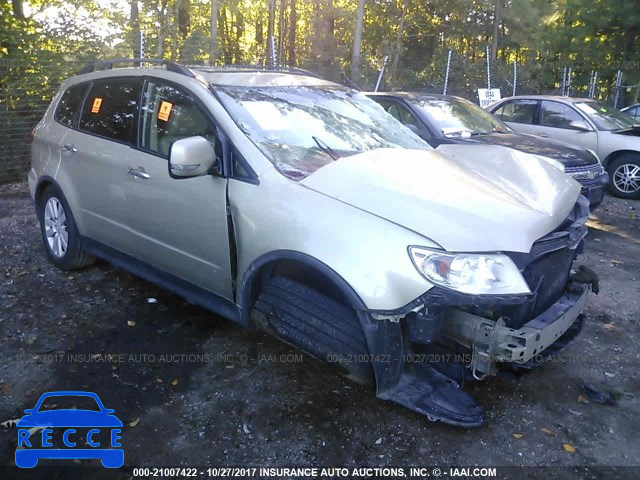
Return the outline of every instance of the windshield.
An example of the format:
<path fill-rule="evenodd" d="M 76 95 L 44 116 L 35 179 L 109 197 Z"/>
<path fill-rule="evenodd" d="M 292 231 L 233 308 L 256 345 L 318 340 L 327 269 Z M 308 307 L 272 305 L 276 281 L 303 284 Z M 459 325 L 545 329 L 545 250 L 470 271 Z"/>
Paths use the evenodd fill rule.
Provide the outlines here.
<path fill-rule="evenodd" d="M 424 98 L 413 102 L 424 111 L 424 113 L 433 125 L 447 137 L 457 137 L 498 132 L 512 132 L 508 126 L 472 102 L 461 98 Z"/>
<path fill-rule="evenodd" d="M 585 114 L 586 114 L 599 130 L 604 130 L 608 131 L 629 129 L 638 124 L 631 116 L 605 104 L 600 102 L 577 102 L 574 105 Z"/>
<path fill-rule="evenodd" d="M 360 93 L 340 88 L 297 86 L 293 87 L 216 87 L 222 102 L 237 124 L 284 176 L 297 180 L 304 178 L 325 165 L 338 159 L 365 151 L 387 147 L 394 147 L 431 150 L 429 145 L 387 113 L 375 102 Z"/>

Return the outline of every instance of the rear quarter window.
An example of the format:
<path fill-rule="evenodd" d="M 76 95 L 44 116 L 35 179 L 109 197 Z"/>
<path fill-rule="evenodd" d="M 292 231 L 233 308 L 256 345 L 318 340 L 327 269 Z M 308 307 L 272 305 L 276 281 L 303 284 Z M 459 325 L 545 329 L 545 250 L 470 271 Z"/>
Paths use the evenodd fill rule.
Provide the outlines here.
<path fill-rule="evenodd" d="M 95 81 L 89 91 L 83 107 L 80 122 L 80 130 L 125 143 L 130 143 L 134 138 L 141 92 L 141 83 L 139 78 L 135 77 L 127 78 L 112 78 Z"/>
<path fill-rule="evenodd" d="M 54 119 L 61 124 L 71 128 L 77 128 L 80 116 L 80 112 L 85 95 L 89 86 L 87 83 L 84 83 L 71 86 L 64 92 L 56 108 Z"/>

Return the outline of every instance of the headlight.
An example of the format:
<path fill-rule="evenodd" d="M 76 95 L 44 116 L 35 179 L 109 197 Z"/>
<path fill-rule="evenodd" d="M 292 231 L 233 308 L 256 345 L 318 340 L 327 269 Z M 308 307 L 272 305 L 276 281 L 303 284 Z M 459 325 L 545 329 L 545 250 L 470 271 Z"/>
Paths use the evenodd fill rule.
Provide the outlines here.
<path fill-rule="evenodd" d="M 431 283 L 467 294 L 479 295 L 506 294 L 531 294 L 529 287 L 516 266 L 510 258 L 502 254 L 484 254 L 450 253 L 412 246 L 408 249 L 414 264 L 420 273 Z"/>

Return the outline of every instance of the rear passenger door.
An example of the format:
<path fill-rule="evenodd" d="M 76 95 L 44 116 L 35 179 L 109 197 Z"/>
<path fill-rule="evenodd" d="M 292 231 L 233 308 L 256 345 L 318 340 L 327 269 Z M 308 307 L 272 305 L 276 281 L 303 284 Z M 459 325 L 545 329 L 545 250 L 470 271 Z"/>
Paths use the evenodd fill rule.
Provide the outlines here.
<path fill-rule="evenodd" d="M 598 142 L 597 133 L 579 112 L 574 108 L 566 103 L 549 100 L 543 100 L 541 103 L 539 124 L 535 126 L 535 134 L 541 137 L 554 139 L 589 149 L 595 152 L 598 152 Z M 585 131 L 575 126 L 573 126 L 579 124 L 589 128 L 589 131 Z"/>
<path fill-rule="evenodd" d="M 196 96 L 184 88 L 164 80 L 147 78 L 143 88 L 137 156 L 127 159 L 126 167 L 129 171 L 126 195 L 129 203 L 128 220 L 134 239 L 127 250 L 131 255 L 158 269 L 175 275 L 195 285 L 231 300 L 232 296 L 230 255 L 226 203 L 227 179 L 220 175 L 207 175 L 199 177 L 176 179 L 169 176 L 168 157 L 172 143 L 179 139 L 194 136 L 202 136 L 211 143 L 221 165 L 223 154 L 223 140 L 217 128 Z"/>
<path fill-rule="evenodd" d="M 499 105 L 497 109 L 491 111 L 495 116 L 506 123 L 517 132 L 527 134 L 533 134 L 537 115 L 538 101 L 530 99 L 516 99 L 514 100 L 508 100 Z"/>
<path fill-rule="evenodd" d="M 141 81 L 139 77 L 102 78 L 88 83 L 88 91 L 81 109 L 77 128 L 69 131 L 62 141 L 61 147 L 63 167 L 58 175 L 69 177 L 79 211 L 73 213 L 78 215 L 82 235 L 92 238 L 121 251 L 125 248 L 129 240 L 127 229 L 127 206 L 124 185 L 127 178 L 127 164 L 134 153 L 130 142 L 135 137 Z"/>

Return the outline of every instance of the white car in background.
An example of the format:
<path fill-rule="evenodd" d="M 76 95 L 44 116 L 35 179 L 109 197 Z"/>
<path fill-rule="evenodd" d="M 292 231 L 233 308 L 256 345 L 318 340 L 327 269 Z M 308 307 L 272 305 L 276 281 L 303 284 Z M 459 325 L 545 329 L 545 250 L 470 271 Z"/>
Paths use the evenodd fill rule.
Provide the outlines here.
<path fill-rule="evenodd" d="M 610 177 L 610 189 L 612 194 L 621 198 L 640 199 L 640 122 L 629 115 L 599 101 L 590 99 L 554 96 L 519 96 L 505 98 L 491 105 L 487 109 L 518 132 L 562 141 L 589 149 L 596 153 Z"/>

